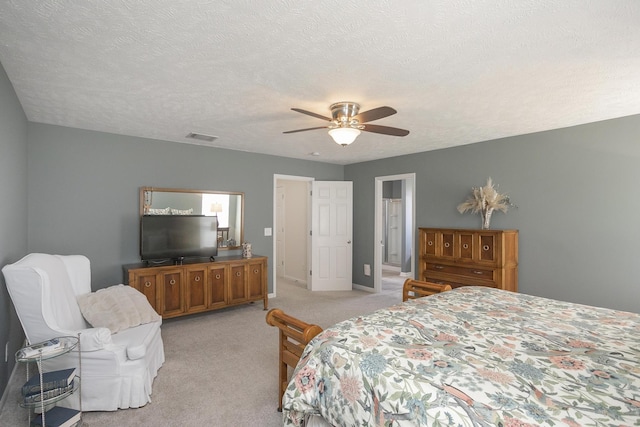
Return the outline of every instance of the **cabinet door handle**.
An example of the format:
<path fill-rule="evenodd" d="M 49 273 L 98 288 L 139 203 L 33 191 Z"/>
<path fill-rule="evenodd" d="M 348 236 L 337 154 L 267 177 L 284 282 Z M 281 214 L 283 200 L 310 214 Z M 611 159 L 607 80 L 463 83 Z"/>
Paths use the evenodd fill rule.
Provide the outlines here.
<path fill-rule="evenodd" d="M 219 280 L 221 277 L 221 276 L 222 275 L 218 274 L 214 277 Z"/>
<path fill-rule="evenodd" d="M 194 278 L 195 282 L 199 282 L 201 280 L 200 276 L 197 276 Z"/>
<path fill-rule="evenodd" d="M 151 286 L 151 282 L 150 281 L 146 281 L 144 284 L 144 286 L 148 288 L 149 287 Z"/>
<path fill-rule="evenodd" d="M 171 279 L 169 283 L 171 284 L 169 285 L 174 285 L 176 283 L 175 279 Z"/>

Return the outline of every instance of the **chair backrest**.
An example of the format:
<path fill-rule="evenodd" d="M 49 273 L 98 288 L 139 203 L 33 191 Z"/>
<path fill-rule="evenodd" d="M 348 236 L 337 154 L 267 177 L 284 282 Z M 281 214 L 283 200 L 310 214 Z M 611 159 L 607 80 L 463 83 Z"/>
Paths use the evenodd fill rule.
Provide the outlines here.
<path fill-rule="evenodd" d="M 282 398 L 288 385 L 288 367 L 294 369 L 299 361 L 305 347 L 318 334 L 323 331 L 319 326 L 307 323 L 286 314 L 281 309 L 272 309 L 267 314 L 266 321 L 269 325 L 278 327 L 280 329 L 279 338 L 279 385 L 278 411 L 282 411 Z"/>
<path fill-rule="evenodd" d="M 90 282 L 87 286 L 86 278 L 90 276 L 89 263 L 82 260 L 83 256 L 66 256 L 35 253 L 26 256 L 15 263 L 7 265 L 2 269 L 9 294 L 13 303 L 28 341 L 34 343 L 82 329 L 88 326 L 81 313 L 76 298 L 77 294 L 90 289 Z"/>
<path fill-rule="evenodd" d="M 444 284 L 422 281 L 412 279 L 408 279 L 404 282 L 403 289 L 403 301 L 407 301 L 409 299 L 413 299 L 422 297 L 446 291 L 453 289 L 449 284 Z"/>

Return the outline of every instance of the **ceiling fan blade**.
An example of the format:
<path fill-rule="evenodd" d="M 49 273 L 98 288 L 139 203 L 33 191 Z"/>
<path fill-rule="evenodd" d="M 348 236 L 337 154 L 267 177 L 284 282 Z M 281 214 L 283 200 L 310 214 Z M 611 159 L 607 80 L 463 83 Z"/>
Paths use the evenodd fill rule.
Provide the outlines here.
<path fill-rule="evenodd" d="M 387 117 L 397 113 L 396 109 L 386 106 L 375 108 L 374 109 L 363 112 L 352 118 L 357 120 L 361 123 L 365 123 Z"/>
<path fill-rule="evenodd" d="M 362 130 L 365 131 L 382 134 L 396 136 L 405 136 L 411 133 L 407 130 L 392 127 L 382 126 L 367 124 L 365 124 Z"/>
<path fill-rule="evenodd" d="M 328 121 L 331 121 L 332 119 L 321 115 L 316 113 L 315 113 L 305 110 L 297 108 L 291 108 L 291 110 L 304 114 L 321 119 Z"/>
<path fill-rule="evenodd" d="M 287 134 L 294 133 L 312 130 L 321 129 L 325 129 L 328 127 L 326 126 L 320 126 L 322 127 L 317 127 L 301 129 L 293 130 L 289 131 L 285 131 L 282 133 Z"/>

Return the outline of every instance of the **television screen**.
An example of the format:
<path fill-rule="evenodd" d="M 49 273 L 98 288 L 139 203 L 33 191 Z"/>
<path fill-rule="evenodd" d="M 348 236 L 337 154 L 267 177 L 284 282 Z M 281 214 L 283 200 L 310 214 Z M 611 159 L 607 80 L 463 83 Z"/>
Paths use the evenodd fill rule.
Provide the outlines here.
<path fill-rule="evenodd" d="M 217 255 L 217 218 L 213 216 L 185 215 L 146 215 L 141 218 L 140 239 L 140 253 L 142 260 L 176 259 L 192 257 L 209 257 Z"/>

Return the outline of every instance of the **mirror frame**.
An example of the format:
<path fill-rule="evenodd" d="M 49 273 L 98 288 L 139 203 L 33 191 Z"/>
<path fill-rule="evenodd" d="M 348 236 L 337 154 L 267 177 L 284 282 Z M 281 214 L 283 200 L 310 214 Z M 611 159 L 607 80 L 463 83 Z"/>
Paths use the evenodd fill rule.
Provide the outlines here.
<path fill-rule="evenodd" d="M 218 246 L 218 250 L 233 250 L 242 248 L 242 242 L 244 242 L 244 193 L 242 192 L 214 191 L 189 189 L 167 188 L 157 187 L 140 187 L 139 194 L 139 216 L 142 217 L 147 209 L 151 207 L 152 204 L 148 202 L 151 198 L 147 198 L 147 193 L 160 192 L 176 193 L 195 194 L 222 194 L 240 196 L 240 239 L 237 241 L 235 246 Z"/>

